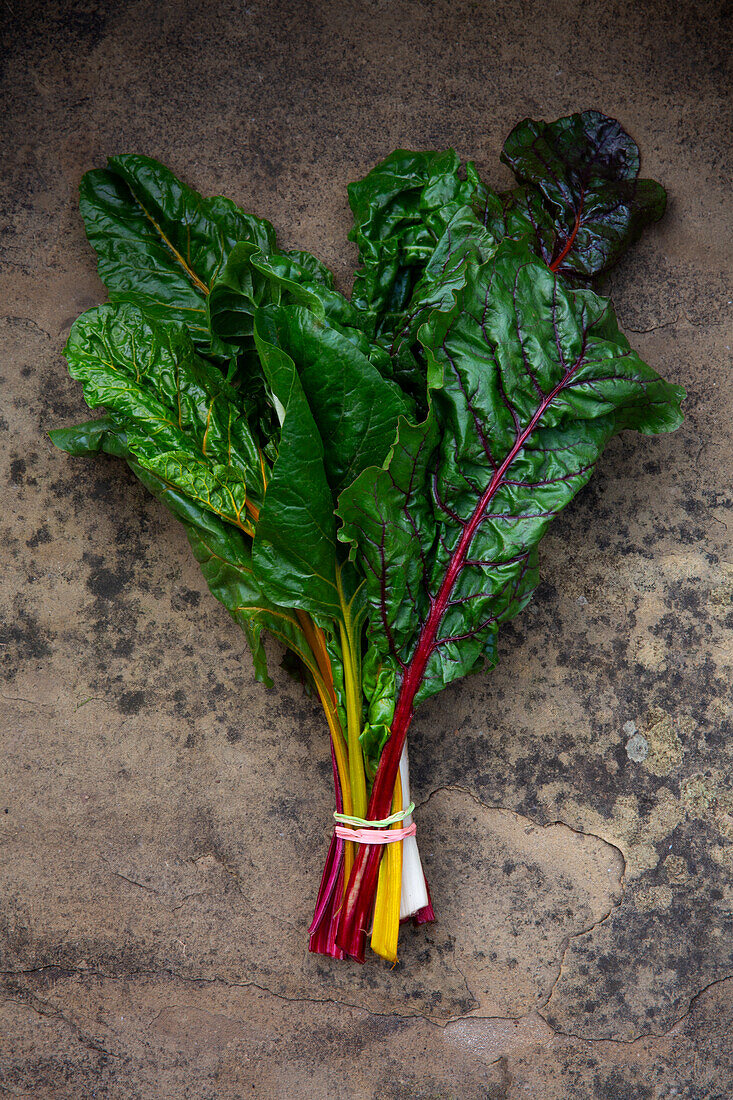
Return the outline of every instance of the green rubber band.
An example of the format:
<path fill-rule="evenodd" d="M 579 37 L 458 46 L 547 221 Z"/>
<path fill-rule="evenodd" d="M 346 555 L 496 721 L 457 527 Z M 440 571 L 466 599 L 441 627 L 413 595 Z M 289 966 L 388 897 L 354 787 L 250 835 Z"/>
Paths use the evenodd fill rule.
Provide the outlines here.
<path fill-rule="evenodd" d="M 387 827 L 402 821 L 414 811 L 415 807 L 414 802 L 410 802 L 406 809 L 396 812 L 386 818 L 379 820 L 368 820 L 336 812 L 333 813 L 334 818 L 338 823 L 363 828 L 373 827 L 378 828 Z"/>

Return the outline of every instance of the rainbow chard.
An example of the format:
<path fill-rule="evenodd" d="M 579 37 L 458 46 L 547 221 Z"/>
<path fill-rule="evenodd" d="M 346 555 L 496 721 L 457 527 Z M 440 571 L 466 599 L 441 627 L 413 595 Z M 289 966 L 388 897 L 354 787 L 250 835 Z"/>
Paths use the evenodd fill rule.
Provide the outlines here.
<path fill-rule="evenodd" d="M 626 427 L 648 434 L 677 428 L 683 391 L 665 382 L 633 352 L 619 331 L 610 303 L 587 290 L 573 290 L 520 242 L 504 239 L 487 261 L 467 261 L 464 285 L 445 312 L 436 308 L 417 334 L 426 358 L 430 413 L 419 425 L 402 421 L 395 446 L 383 468 L 366 470 L 340 497 L 341 538 L 351 544 L 364 571 L 369 605 L 369 640 L 395 672 L 396 702 L 390 737 L 380 759 L 368 811 L 377 819 L 384 814 L 415 705 L 485 663 L 495 663 L 497 629 L 526 605 L 538 580 L 538 544 L 551 521 L 587 482 L 609 438 Z M 380 853 L 361 845 L 348 886 L 337 940 L 346 952 L 360 958 Z"/>
<path fill-rule="evenodd" d="M 77 320 L 65 349 L 71 375 L 81 382 L 88 405 L 107 409 L 99 419 L 50 433 L 57 446 L 73 455 L 106 452 L 124 460 L 149 491 L 182 523 L 210 589 L 246 634 L 258 678 L 271 687 L 261 635 L 269 632 L 288 652 L 288 663 L 322 704 L 329 733 L 337 814 L 345 821 L 332 836 L 310 931 L 310 950 L 363 961 L 368 930 L 376 953 L 394 962 L 400 920 L 434 918 L 411 818 L 407 733 L 417 705 L 467 673 L 496 664 L 498 628 L 524 608 L 538 581 L 538 545 L 549 523 L 587 482 L 609 438 L 627 427 L 649 434 L 677 428 L 684 391 L 665 382 L 637 356 L 620 332 L 610 303 L 589 287 L 664 210 L 664 190 L 639 177 L 639 149 L 616 122 L 590 110 L 549 124 L 525 120 L 511 132 L 502 155 L 518 180 L 514 190 L 494 193 L 454 152 L 395 152 L 348 190 L 361 262 L 350 301 L 335 288 L 332 274 L 312 255 L 279 249 L 273 227 L 222 198 L 205 199 L 147 157 L 119 156 L 82 180 L 82 211 L 111 301 Z"/>

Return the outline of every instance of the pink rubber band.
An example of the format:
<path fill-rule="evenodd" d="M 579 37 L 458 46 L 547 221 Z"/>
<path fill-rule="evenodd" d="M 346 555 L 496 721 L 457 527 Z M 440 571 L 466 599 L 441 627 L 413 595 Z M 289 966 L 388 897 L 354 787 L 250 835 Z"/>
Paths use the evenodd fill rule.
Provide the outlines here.
<path fill-rule="evenodd" d="M 408 827 L 397 829 L 386 829 L 354 828 L 335 824 L 335 834 L 338 838 L 348 841 L 365 844 L 382 845 L 401 841 L 416 834 L 416 825 L 413 821 Z"/>

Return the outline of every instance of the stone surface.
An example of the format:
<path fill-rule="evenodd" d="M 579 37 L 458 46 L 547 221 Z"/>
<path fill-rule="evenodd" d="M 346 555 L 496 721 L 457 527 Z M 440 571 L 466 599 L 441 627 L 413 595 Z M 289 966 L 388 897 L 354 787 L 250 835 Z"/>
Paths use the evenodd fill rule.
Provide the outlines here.
<path fill-rule="evenodd" d="M 0 1092 L 42 1100 L 228 1100 L 245 1096 L 356 1100 L 448 1097 L 499 1100 L 727 1100 L 733 1092 L 733 835 L 731 457 L 732 266 L 730 24 L 724 3 L 693 4 L 549 2 L 538 11 L 516 2 L 273 2 L 14 2 L 5 6 L 1 310 L 0 703 Z M 344 186 L 392 148 L 454 146 L 498 186 L 508 179 L 497 158 L 505 134 L 525 114 L 550 118 L 590 105 L 617 116 L 641 144 L 645 170 L 669 188 L 669 214 L 608 281 L 623 326 L 646 359 L 689 390 L 686 425 L 671 437 L 614 439 L 596 476 L 543 543 L 543 582 L 534 602 L 503 634 L 497 672 L 464 682 L 423 706 L 410 737 L 420 839 L 439 919 L 433 927 L 404 931 L 398 966 L 335 964 L 307 955 L 306 934 L 325 850 L 331 802 L 326 736 L 317 710 L 282 673 L 270 693 L 255 682 L 236 628 L 206 592 L 182 533 L 117 462 L 72 460 L 54 451 L 43 433 L 84 415 L 80 391 L 67 377 L 60 351 L 73 318 L 104 297 L 76 207 L 78 177 L 113 152 L 140 151 L 159 157 L 205 193 L 224 193 L 275 223 L 285 244 L 316 251 L 347 288 L 354 263 Z"/>

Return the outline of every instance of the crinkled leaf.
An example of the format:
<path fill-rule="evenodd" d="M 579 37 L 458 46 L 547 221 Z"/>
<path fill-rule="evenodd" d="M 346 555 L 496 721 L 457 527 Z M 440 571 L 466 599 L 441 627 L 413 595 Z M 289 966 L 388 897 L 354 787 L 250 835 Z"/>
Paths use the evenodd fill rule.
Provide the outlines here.
<path fill-rule="evenodd" d="M 390 374 L 414 400 L 419 410 L 424 414 L 427 408 L 427 373 L 424 352 L 417 339 L 419 327 L 435 309 L 446 311 L 453 307 L 455 294 L 465 283 L 467 268 L 471 260 L 481 262 L 493 254 L 496 244 L 494 237 L 481 224 L 470 206 L 460 206 L 448 223 L 414 290 L 412 298 L 395 332 L 385 344 L 391 365 Z"/>
<path fill-rule="evenodd" d="M 243 243 L 233 249 L 222 271 L 213 285 L 208 304 L 212 332 L 242 353 L 254 352 L 254 314 L 259 307 L 270 304 L 297 304 L 308 308 L 318 317 L 345 334 L 367 355 L 371 346 L 363 330 L 364 319 L 357 309 L 341 294 L 333 288 L 330 272 L 307 253 L 298 252 L 265 254 L 255 244 Z"/>
<path fill-rule="evenodd" d="M 220 517 L 241 528 L 250 530 L 246 506 L 262 499 L 262 471 L 259 451 L 231 390 L 214 367 L 197 355 L 184 326 L 158 323 L 130 304 L 100 306 L 85 313 L 72 327 L 65 351 L 71 376 L 82 382 L 85 399 L 91 408 L 105 406 L 126 435 L 128 448 L 139 464 Z"/>
<path fill-rule="evenodd" d="M 363 179 L 349 185 L 348 192 L 355 223 L 349 237 L 357 243 L 362 267 L 355 275 L 352 302 L 371 318 L 375 335 L 389 335 L 397 327 L 414 289 L 448 222 L 459 207 L 470 202 L 479 203 L 483 188 L 472 164 L 467 165 L 465 179 L 461 179 L 461 162 L 453 150 L 420 152 L 397 150 L 380 163 Z"/>
<path fill-rule="evenodd" d="M 290 249 L 281 254 L 288 256 L 304 269 L 318 282 L 322 283 L 325 288 L 334 289 L 334 277 L 329 268 L 316 257 L 306 251 L 297 249 Z"/>
<path fill-rule="evenodd" d="M 585 111 L 548 123 L 527 119 L 517 125 L 508 137 L 501 157 L 524 186 L 512 194 L 507 229 L 513 236 L 521 224 L 533 232 L 538 251 L 549 265 L 565 274 L 588 278 L 607 270 L 640 235 L 643 229 L 663 216 L 666 202 L 665 190 L 656 182 L 638 178 L 640 162 L 638 146 L 616 121 L 596 111 Z"/>
<path fill-rule="evenodd" d="M 267 629 L 314 672 L 313 659 L 306 639 L 294 615 L 265 598 L 252 567 L 251 540 L 230 525 L 221 521 L 207 509 L 170 486 L 137 462 L 129 448 L 126 435 L 111 415 L 69 428 L 52 430 L 49 434 L 55 445 L 69 454 L 76 455 L 104 452 L 124 459 L 146 488 L 182 522 L 195 555 L 211 592 L 226 608 L 244 632 L 251 650 L 257 678 L 271 687 L 261 635 Z"/>
<path fill-rule="evenodd" d="M 326 323 L 312 311 L 298 306 L 272 306 L 258 311 L 257 326 L 262 346 L 277 346 L 297 364 L 297 372 L 323 443 L 325 471 L 335 496 L 368 466 L 382 463 L 394 441 L 399 417 L 411 412 L 411 405 L 393 383 L 386 381 L 362 351 L 346 336 Z"/>
<path fill-rule="evenodd" d="M 70 427 L 53 429 L 48 432 L 49 437 L 57 448 L 73 456 L 81 456 L 96 453 L 105 453 L 128 460 L 131 456 L 122 432 L 111 416 L 103 416 Z"/>
<path fill-rule="evenodd" d="M 349 237 L 356 242 L 363 267 L 355 276 L 352 300 L 360 309 L 373 315 L 378 331 L 383 316 L 387 311 L 399 309 L 409 300 L 412 283 L 409 268 L 431 252 L 435 242 L 420 213 L 420 198 L 428 177 L 430 164 L 436 153 L 415 153 L 404 150 L 396 150 L 371 170 L 366 177 L 349 185 L 348 190 L 349 201 L 354 218 L 354 225 Z"/>
<path fill-rule="evenodd" d="M 402 423 L 398 443 L 383 470 L 368 470 L 340 497 L 341 537 L 353 543 L 367 577 L 372 641 L 411 685 L 419 702 L 494 655 L 498 626 L 525 606 L 537 581 L 537 546 L 549 523 L 587 481 L 608 439 L 622 428 L 633 427 L 645 433 L 672 430 L 682 421 L 679 406 L 685 391 L 665 382 L 633 352 L 618 330 L 609 302 L 588 291 L 573 291 L 520 243 L 506 240 L 484 264 L 472 266 L 450 312 L 436 311 L 418 333 L 427 355 L 432 406 L 428 420 L 417 427 Z"/>
<path fill-rule="evenodd" d="M 265 252 L 275 248 L 275 232 L 270 223 L 240 210 L 232 201 L 222 197 L 205 198 L 181 182 L 172 172 L 151 158 L 133 154 L 109 158 L 107 170 L 88 171 L 80 185 L 80 207 L 90 242 L 98 254 L 98 270 L 113 302 L 132 302 L 157 319 L 185 323 L 196 345 L 206 352 L 227 359 L 232 351 L 210 335 L 206 299 L 232 248 L 240 241 L 249 241 Z"/>

